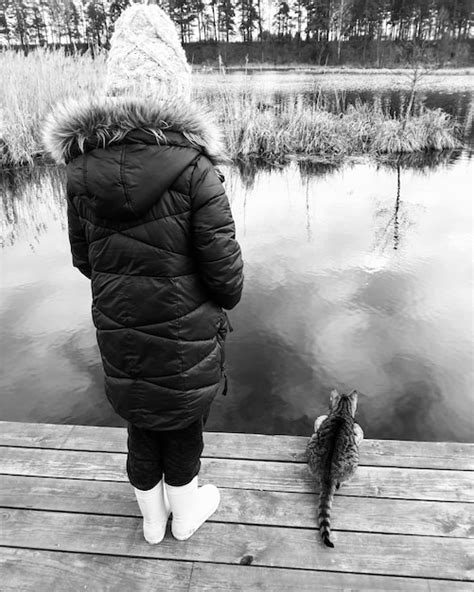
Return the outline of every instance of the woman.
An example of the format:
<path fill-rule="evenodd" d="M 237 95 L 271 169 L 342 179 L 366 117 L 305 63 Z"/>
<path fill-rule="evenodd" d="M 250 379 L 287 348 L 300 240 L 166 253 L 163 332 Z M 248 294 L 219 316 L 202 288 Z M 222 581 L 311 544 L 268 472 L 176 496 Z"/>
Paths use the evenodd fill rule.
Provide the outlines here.
<path fill-rule="evenodd" d="M 104 369 L 106 394 L 117 413 L 128 421 L 127 471 L 142 514 L 145 540 L 154 545 L 163 539 L 170 510 L 173 514 L 172 533 L 177 539 L 186 540 L 219 507 L 219 491 L 212 484 L 198 488 L 197 478 L 203 446 L 202 429 L 214 396 L 224 389 L 224 340 L 229 326 L 223 308 L 232 309 L 240 300 L 243 284 L 242 261 L 231 211 L 222 183 L 223 179 L 213 166 L 225 159 L 218 129 L 190 100 L 190 71 L 173 23 L 158 6 L 133 5 L 128 8 L 117 21 L 107 65 L 106 96 L 69 101 L 55 108 L 45 124 L 44 144 L 56 160 L 67 164 L 67 194 L 69 235 L 74 265 L 92 281 L 92 313 Z"/>

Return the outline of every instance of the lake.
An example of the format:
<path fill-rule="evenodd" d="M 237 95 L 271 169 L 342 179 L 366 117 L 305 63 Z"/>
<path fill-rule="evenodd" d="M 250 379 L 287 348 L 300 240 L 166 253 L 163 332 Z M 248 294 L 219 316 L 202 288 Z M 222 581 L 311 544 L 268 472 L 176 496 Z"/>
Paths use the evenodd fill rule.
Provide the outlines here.
<path fill-rule="evenodd" d="M 240 164 L 223 170 L 245 262 L 245 288 L 242 302 L 230 315 L 234 330 L 227 342 L 228 395 L 215 400 L 207 427 L 211 430 L 300 435 L 310 435 L 315 417 L 326 411 L 331 388 L 359 390 L 359 420 L 369 438 L 450 441 L 473 441 L 472 188 L 472 98 L 442 90 L 429 96 L 432 103 L 440 102 L 461 119 L 470 148 L 458 153 L 401 159 L 383 165 L 363 158 L 350 160 L 338 167 L 293 161 L 284 166 Z M 105 399 L 101 366 L 91 318 L 89 282 L 72 267 L 67 236 L 63 169 L 39 167 L 31 171 L 5 171 L 0 174 L 2 247 L 0 251 L 1 292 L 0 323 L 2 330 L 0 418 L 6 420 L 104 425 L 123 425 Z"/>

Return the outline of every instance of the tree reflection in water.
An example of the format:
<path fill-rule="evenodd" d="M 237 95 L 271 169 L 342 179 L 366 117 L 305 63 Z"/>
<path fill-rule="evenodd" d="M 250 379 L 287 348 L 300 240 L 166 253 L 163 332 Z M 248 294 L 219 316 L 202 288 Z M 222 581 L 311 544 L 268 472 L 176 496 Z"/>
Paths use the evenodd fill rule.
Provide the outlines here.
<path fill-rule="evenodd" d="M 462 152 L 458 150 L 407 154 L 401 154 L 393 156 L 380 156 L 379 165 L 389 171 L 396 171 L 396 186 L 394 206 L 392 210 L 381 208 L 377 214 L 382 218 L 388 218 L 377 234 L 377 247 L 385 250 L 391 243 L 393 250 L 399 250 L 401 236 L 413 223 L 406 212 L 401 209 L 402 203 L 402 172 L 407 170 L 416 171 L 421 174 L 428 174 L 437 168 L 442 166 L 446 167 L 452 164 L 461 157 Z M 466 152 L 465 156 L 471 159 L 471 152 Z M 415 217 L 419 215 L 419 210 Z"/>

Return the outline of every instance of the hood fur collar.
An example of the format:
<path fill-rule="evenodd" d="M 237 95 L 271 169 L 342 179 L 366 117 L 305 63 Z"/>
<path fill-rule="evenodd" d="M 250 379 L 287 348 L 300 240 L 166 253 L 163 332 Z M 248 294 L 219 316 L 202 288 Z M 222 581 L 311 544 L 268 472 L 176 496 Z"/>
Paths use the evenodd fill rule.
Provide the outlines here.
<path fill-rule="evenodd" d="M 90 140 L 101 147 L 120 142 L 130 131 L 139 129 L 148 132 L 155 137 L 157 144 L 167 144 L 166 131 L 180 133 L 194 146 L 201 149 L 208 158 L 215 164 L 226 162 L 225 150 L 219 129 L 210 114 L 199 108 L 196 104 L 183 101 L 161 101 L 157 102 L 133 97 L 106 97 L 102 96 L 68 100 L 56 106 L 47 118 L 43 130 L 43 142 L 46 149 L 58 163 L 63 163 L 70 158 L 72 148 L 77 146 L 83 153 L 85 142 Z"/>

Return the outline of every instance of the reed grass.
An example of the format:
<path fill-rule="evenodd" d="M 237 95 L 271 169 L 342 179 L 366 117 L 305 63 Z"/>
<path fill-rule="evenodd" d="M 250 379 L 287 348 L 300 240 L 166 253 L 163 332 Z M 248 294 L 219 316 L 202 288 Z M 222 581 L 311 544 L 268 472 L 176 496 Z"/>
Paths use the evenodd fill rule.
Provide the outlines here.
<path fill-rule="evenodd" d="M 429 110 L 420 105 L 416 115 L 399 117 L 392 116 L 379 102 L 369 103 L 358 102 L 346 106 L 340 99 L 330 101 L 318 97 L 314 100 L 306 100 L 301 97 L 291 97 L 276 104 L 265 102 L 265 98 L 249 91 L 236 96 L 214 96 L 208 103 L 215 102 L 221 122 L 225 129 L 229 152 L 235 158 L 257 156 L 277 158 L 287 154 L 341 158 L 349 155 L 418 152 L 419 151 L 453 149 L 461 146 L 457 127 L 452 118 L 440 109 Z"/>
<path fill-rule="evenodd" d="M 99 53 L 94 61 L 88 54 L 67 57 L 63 53 L 43 50 L 39 50 L 30 53 L 28 57 L 12 51 L 0 52 L 0 71 L 2 75 L 2 84 L 0 84 L 0 166 L 32 165 L 36 156 L 41 156 L 40 128 L 47 113 L 58 100 L 71 96 L 77 96 L 83 93 L 91 92 L 100 87 L 105 71 L 105 56 Z"/>
<path fill-rule="evenodd" d="M 278 159 L 290 154 L 305 157 L 317 156 L 336 160 L 348 155 L 367 154 L 405 153 L 428 150 L 454 149 L 461 144 L 456 125 L 452 118 L 441 110 L 429 110 L 420 105 L 416 113 L 409 116 L 392 117 L 387 107 L 379 102 L 347 104 L 344 92 L 336 91 L 329 97 L 316 89 L 310 98 L 290 94 L 282 96 L 252 87 L 251 81 L 237 89 L 218 83 L 216 76 L 207 80 L 200 76 L 195 89 L 196 99 L 208 105 L 223 127 L 229 155 L 234 159 L 254 157 Z M 40 140 L 40 128 L 46 114 L 56 102 L 65 98 L 98 91 L 105 75 L 105 54 L 99 54 L 94 60 L 88 55 L 68 57 L 61 53 L 40 50 L 31 53 L 28 57 L 12 52 L 0 53 L 0 69 L 4 83 L 0 88 L 0 165 L 7 167 L 30 165 L 43 155 Z"/>

